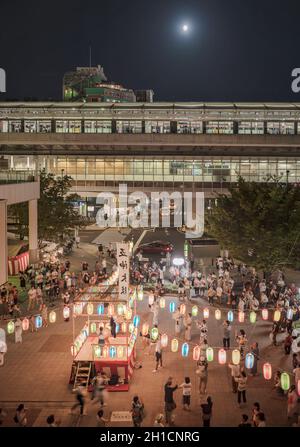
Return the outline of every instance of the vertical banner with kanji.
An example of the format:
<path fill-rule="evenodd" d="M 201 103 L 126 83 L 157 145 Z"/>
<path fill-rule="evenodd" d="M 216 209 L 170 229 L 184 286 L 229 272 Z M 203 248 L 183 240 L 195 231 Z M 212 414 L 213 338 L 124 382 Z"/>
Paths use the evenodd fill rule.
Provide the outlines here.
<path fill-rule="evenodd" d="M 129 288 L 129 266 L 130 262 L 129 255 L 129 245 L 126 243 L 117 243 L 117 262 L 119 274 L 119 298 L 128 300 Z"/>

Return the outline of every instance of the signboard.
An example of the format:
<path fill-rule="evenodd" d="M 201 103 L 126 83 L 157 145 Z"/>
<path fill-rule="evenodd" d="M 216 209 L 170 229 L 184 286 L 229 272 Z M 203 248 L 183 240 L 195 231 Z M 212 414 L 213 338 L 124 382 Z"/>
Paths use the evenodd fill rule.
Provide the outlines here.
<path fill-rule="evenodd" d="M 119 276 L 119 298 L 122 299 L 128 300 L 129 288 L 129 267 L 130 263 L 129 252 L 129 245 L 126 243 L 117 243 L 117 261 Z"/>

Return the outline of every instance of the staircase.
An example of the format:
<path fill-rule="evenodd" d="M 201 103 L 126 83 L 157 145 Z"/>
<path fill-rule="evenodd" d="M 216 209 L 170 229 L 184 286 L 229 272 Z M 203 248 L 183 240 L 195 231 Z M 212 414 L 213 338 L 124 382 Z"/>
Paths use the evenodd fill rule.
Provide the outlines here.
<path fill-rule="evenodd" d="M 80 361 L 78 362 L 77 363 L 77 367 L 74 381 L 74 385 L 73 389 L 75 390 L 79 385 L 84 386 L 88 388 L 89 383 L 90 379 L 92 366 L 92 362 L 87 362 Z"/>

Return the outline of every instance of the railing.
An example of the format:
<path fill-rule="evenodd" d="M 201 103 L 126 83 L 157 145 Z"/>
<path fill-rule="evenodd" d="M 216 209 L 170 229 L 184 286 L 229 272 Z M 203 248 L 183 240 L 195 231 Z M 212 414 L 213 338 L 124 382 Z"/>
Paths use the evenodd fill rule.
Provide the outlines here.
<path fill-rule="evenodd" d="M 10 184 L 19 183 L 32 182 L 36 180 L 36 172 L 32 170 L 26 170 L 22 171 L 16 170 L 0 170 L 0 184 Z"/>

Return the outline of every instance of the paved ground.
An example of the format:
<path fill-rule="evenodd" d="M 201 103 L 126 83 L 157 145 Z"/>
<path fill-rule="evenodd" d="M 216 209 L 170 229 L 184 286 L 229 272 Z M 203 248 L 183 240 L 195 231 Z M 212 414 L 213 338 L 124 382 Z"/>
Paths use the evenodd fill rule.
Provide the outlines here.
<path fill-rule="evenodd" d="M 8 413 L 3 426 L 14 425 L 13 418 L 14 410 L 18 403 L 23 402 L 29 408 L 29 426 L 44 426 L 47 415 L 54 413 L 61 421 L 63 426 L 96 426 L 96 406 L 87 405 L 88 416 L 72 416 L 68 413 L 75 399 L 68 384 L 72 360 L 70 349 L 72 341 L 72 321 L 65 323 L 59 309 L 57 322 L 34 333 L 23 333 L 23 344 L 15 344 L 13 336 L 8 336 L 8 352 L 5 357 L 5 364 L 0 370 L 0 407 L 5 408 Z M 214 403 L 212 426 L 237 426 L 243 413 L 251 414 L 252 404 L 256 401 L 260 402 L 269 426 L 285 426 L 292 423 L 286 419 L 286 398 L 278 399 L 272 390 L 273 381 L 267 383 L 262 376 L 262 364 L 266 361 L 271 362 L 274 371 L 279 367 L 291 373 L 291 357 L 284 355 L 282 346 L 270 346 L 269 332 L 272 322 L 264 322 L 259 318 L 255 326 L 248 323 L 241 325 L 235 321 L 233 327 L 234 331 L 244 326 L 250 342 L 259 341 L 261 357 L 259 364 L 259 374 L 256 378 L 249 377 L 247 395 L 248 402 L 242 409 L 237 406 L 236 396 L 231 391 L 231 381 L 229 369 L 226 365 L 219 365 L 216 359 L 218 350 L 215 348 L 215 359 L 209 366 L 208 393 L 212 396 Z M 105 409 L 105 415 L 108 419 L 112 411 L 129 411 L 132 397 L 137 393 L 145 402 L 146 416 L 143 426 L 152 426 L 156 414 L 163 411 L 163 385 L 171 373 L 175 382 L 182 383 L 185 376 L 190 376 L 193 387 L 191 413 L 184 411 L 181 407 L 181 390 L 176 391 L 175 395 L 177 404 L 175 424 L 184 427 L 201 425 L 200 409 L 199 405 L 202 401 L 198 393 L 198 379 L 195 373 L 196 367 L 191 355 L 186 359 L 182 357 L 180 352 L 172 353 L 168 347 L 163 354 L 164 368 L 154 375 L 152 371 L 155 363 L 154 354 L 148 355 L 144 352 L 140 339 L 137 345 L 137 360 L 142 361 L 142 369 L 135 370 L 129 393 L 110 393 L 108 405 Z M 80 266 L 80 262 L 84 259 L 94 263 L 97 247 L 83 241 L 71 257 L 72 264 Z M 167 333 L 170 339 L 174 337 L 174 322 L 168 309 L 168 303 L 171 299 L 176 301 L 176 297 L 168 297 L 166 309 L 160 310 L 159 321 L 160 330 Z M 220 346 L 222 338 L 221 324 L 211 315 L 208 321 L 209 337 L 209 344 L 216 348 Z M 145 297 L 143 302 L 138 302 L 138 312 L 141 317 L 141 322 L 148 320 L 151 325 L 151 315 L 148 311 L 148 301 Z M 194 323 L 193 329 L 191 347 L 198 342 L 198 331 Z M 75 334 L 84 325 L 84 318 L 78 318 L 75 324 Z M 201 301 L 201 308 L 207 305 L 205 301 Z M 90 234 L 91 238 L 95 238 L 95 234 Z M 158 238 L 154 233 L 151 237 Z"/>

